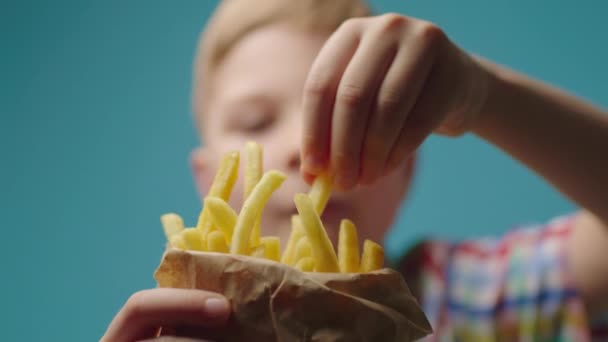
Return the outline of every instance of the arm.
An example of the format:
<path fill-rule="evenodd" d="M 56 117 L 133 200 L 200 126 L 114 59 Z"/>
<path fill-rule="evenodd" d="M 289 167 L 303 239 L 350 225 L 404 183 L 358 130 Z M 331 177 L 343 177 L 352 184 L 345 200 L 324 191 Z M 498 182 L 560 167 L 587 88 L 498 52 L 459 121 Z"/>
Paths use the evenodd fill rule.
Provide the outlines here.
<path fill-rule="evenodd" d="M 460 49 L 434 24 L 400 15 L 389 14 L 383 16 L 346 21 L 328 40 L 312 66 L 305 86 L 303 106 L 304 118 L 302 141 L 302 171 L 306 178 L 327 171 L 335 178 L 337 187 L 348 190 L 359 184 L 368 184 L 403 166 L 408 158 L 428 135 L 434 132 L 454 136 L 467 132 L 472 132 L 505 151 L 544 177 L 558 189 L 588 211 L 578 216 L 569 254 L 577 286 L 590 307 L 608 296 L 608 266 L 603 266 L 599 257 L 608 249 L 608 114 L 565 93 L 483 60 L 474 59 Z"/>
<path fill-rule="evenodd" d="M 489 71 L 490 79 L 487 99 L 473 127 L 472 132 L 503 150 L 541 175 L 563 193 L 582 207 L 592 212 L 605 223 L 608 222 L 608 114 L 566 93 L 485 61 L 481 61 L 482 66 Z"/>
<path fill-rule="evenodd" d="M 486 61 L 479 61 L 490 74 L 488 97 L 474 126 L 472 132 L 503 150 L 541 175 L 563 193 L 585 209 L 577 215 L 573 234 L 570 239 L 567 252 L 574 283 L 579 290 L 591 315 L 608 310 L 608 266 L 603 257 L 608 246 L 608 114 L 566 93 L 523 76 Z"/>

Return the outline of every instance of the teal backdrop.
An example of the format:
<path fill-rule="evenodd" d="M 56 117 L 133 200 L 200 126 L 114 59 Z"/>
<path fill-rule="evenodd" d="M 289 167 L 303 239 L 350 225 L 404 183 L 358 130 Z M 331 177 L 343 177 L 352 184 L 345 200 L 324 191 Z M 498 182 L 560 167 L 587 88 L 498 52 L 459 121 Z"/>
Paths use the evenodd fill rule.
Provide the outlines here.
<path fill-rule="evenodd" d="M 188 153 L 198 142 L 191 123 L 189 95 L 191 61 L 197 36 L 216 2 L 201 0 L 107 0 L 0 1 L 0 224 L 2 229 L 1 270 L 1 339 L 5 341 L 97 341 L 117 310 L 133 291 L 154 286 L 152 273 L 162 253 L 164 241 L 158 215 L 170 210 L 176 210 L 193 223 L 200 206 L 190 175 Z M 412 0 L 408 1 L 371 1 L 377 12 L 393 11 L 424 18 L 440 24 L 457 43 L 469 50 L 508 65 L 576 93 L 603 107 L 608 106 L 608 44 L 605 25 L 608 1 L 513 0 L 509 1 L 466 0 L 458 1 Z M 456 140 L 433 137 L 423 145 L 415 187 L 387 244 L 393 256 L 415 233 L 427 230 L 447 238 L 462 238 L 501 233 L 515 224 L 542 220 L 574 210 L 575 206 L 528 170 L 476 138 L 469 136 Z"/>

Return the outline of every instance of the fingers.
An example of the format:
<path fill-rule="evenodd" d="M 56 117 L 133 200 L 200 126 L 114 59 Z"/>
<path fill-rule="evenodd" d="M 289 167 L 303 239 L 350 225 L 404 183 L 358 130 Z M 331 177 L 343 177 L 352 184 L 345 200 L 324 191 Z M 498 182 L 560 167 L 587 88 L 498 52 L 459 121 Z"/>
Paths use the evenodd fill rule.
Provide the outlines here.
<path fill-rule="evenodd" d="M 448 40 L 440 29 L 430 23 L 392 14 L 374 18 L 347 21 L 330 39 L 317 58 L 311 70 L 304 94 L 304 128 L 302 152 L 302 172 L 307 182 L 328 168 L 338 189 L 347 190 L 358 184 L 367 184 L 371 183 L 408 157 L 432 131 L 438 127 L 453 101 L 454 83 L 439 81 L 453 79 L 453 70 L 444 68 L 437 73 L 436 67 Z M 433 70 L 435 81 L 431 82 Z"/>
<path fill-rule="evenodd" d="M 336 91 L 342 75 L 357 47 L 359 42 L 359 34 L 357 29 L 353 28 L 354 24 L 349 27 L 342 27 L 331 36 L 321 50 L 311 68 L 305 87 L 303 97 L 303 127 L 301 156 L 302 163 L 301 167 L 303 172 L 315 175 L 319 174 L 327 168 L 329 156 L 332 114 Z"/>
<path fill-rule="evenodd" d="M 443 118 L 443 115 L 434 115 L 434 113 L 443 113 L 445 105 L 435 97 L 431 89 L 436 89 L 442 85 L 438 84 L 439 78 L 435 77 L 436 70 L 431 70 L 429 77 L 415 104 L 407 118 L 400 132 L 397 140 L 391 149 L 383 173 L 383 175 L 395 169 L 415 151 L 432 131 L 438 126 Z"/>
<path fill-rule="evenodd" d="M 383 30 L 377 30 L 364 36 L 358 48 L 344 72 L 340 81 L 336 94 L 332 122 L 330 152 L 331 161 L 330 166 L 337 187 L 343 189 L 350 189 L 358 183 L 361 169 L 361 154 L 368 122 L 378 89 L 382 83 L 385 74 L 391 64 L 397 50 L 397 41 L 391 37 L 380 39 L 383 34 Z"/>
<path fill-rule="evenodd" d="M 443 52 L 443 48 L 447 40 L 442 31 L 434 25 L 426 23 L 420 23 L 411 38 L 424 44 L 421 50 L 426 52 L 425 57 L 433 61 L 424 78 L 424 84 L 420 90 L 415 103 L 408 115 L 396 141 L 391 148 L 383 173 L 385 174 L 396 168 L 402 161 L 406 160 L 441 123 L 444 119 L 451 105 L 448 95 L 453 92 L 453 84 L 450 80 L 450 66 L 437 62 Z M 442 94 L 444 99 L 441 99 Z"/>
<path fill-rule="evenodd" d="M 370 118 L 368 124 L 362 152 L 362 160 L 360 180 L 361 184 L 370 184 L 382 175 L 392 148 L 398 139 L 408 115 L 418 98 L 433 63 L 434 58 L 426 47 L 428 41 L 416 39 L 412 39 L 412 35 L 405 34 L 399 50 L 390 67 L 378 92 L 373 110 L 373 114 Z M 405 27 L 405 31 L 417 29 L 414 27 Z M 405 21 L 400 25 L 408 25 Z"/>
<path fill-rule="evenodd" d="M 152 289 L 135 293 L 126 303 L 114 319 L 101 341 L 123 342 L 130 342 L 155 337 L 160 326 L 184 326 L 204 328 L 216 328 L 223 325 L 227 321 L 230 311 L 229 304 L 225 298 L 217 294 L 199 290 L 175 289 Z"/>

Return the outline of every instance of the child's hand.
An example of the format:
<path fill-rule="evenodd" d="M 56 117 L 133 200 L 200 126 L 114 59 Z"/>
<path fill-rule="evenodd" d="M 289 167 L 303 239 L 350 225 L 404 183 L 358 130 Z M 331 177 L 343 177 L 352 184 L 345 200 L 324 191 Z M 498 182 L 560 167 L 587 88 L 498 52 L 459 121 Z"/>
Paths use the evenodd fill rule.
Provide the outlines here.
<path fill-rule="evenodd" d="M 134 293 L 115 317 L 102 338 L 101 342 L 129 342 L 155 338 L 160 327 L 167 328 L 179 336 L 195 338 L 210 338 L 213 333 L 217 335 L 226 322 L 230 313 L 229 305 L 225 298 L 218 294 L 199 290 L 159 288 Z"/>
<path fill-rule="evenodd" d="M 383 16 L 348 20 L 327 41 L 311 68 L 304 91 L 304 126 L 302 146 L 302 170 L 307 180 L 329 168 L 338 188 L 347 189 L 359 184 L 369 184 L 404 161 L 432 131 L 450 135 L 458 135 L 467 132 L 480 109 L 485 97 L 477 95 L 485 93 L 485 74 L 474 60 L 455 46 L 439 28 L 428 22 L 393 14 Z"/>

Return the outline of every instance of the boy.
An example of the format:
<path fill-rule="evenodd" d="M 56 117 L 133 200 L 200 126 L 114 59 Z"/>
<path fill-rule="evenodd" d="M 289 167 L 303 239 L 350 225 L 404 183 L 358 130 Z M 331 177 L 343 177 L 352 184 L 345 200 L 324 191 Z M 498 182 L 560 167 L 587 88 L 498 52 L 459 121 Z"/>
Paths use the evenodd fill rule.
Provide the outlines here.
<path fill-rule="evenodd" d="M 339 220 L 346 217 L 355 221 L 363 238 L 381 241 L 393 220 L 411 180 L 416 147 L 431 133 L 455 136 L 470 132 L 492 143 L 537 172 L 586 210 L 572 216 L 556 220 L 544 227 L 513 232 L 500 241 L 453 244 L 429 241 L 416 247 L 405 258 L 401 268 L 415 295 L 419 298 L 436 333 L 429 340 L 592 340 L 602 332 L 589 322 L 607 310 L 608 266 L 599 257 L 608 246 L 608 164 L 604 154 L 608 147 L 608 115 L 571 96 L 486 61 L 469 55 L 454 45 L 438 27 L 423 21 L 395 14 L 371 17 L 368 8 L 358 0 L 269 0 L 254 2 L 247 0 L 227 0 L 222 3 L 204 32 L 194 74 L 194 108 L 198 127 L 206 145 L 191 154 L 195 180 L 202 195 L 209 184 L 219 156 L 228 151 L 241 148 L 247 140 L 255 140 L 265 146 L 265 167 L 283 170 L 290 176 L 266 207 L 263 224 L 266 233 L 286 237 L 289 219 L 295 212 L 291 195 L 306 190 L 306 183 L 322 172 L 330 172 L 341 191 L 331 199 L 323 218 L 334 242 Z M 114 319 L 102 341 L 133 341 L 154 337 L 159 326 L 172 327 L 176 336 L 195 338 L 219 338 L 230 313 L 227 301 L 217 294 L 194 290 L 156 289 L 134 293 Z M 233 194 L 233 206 L 239 207 L 240 194 Z"/>

